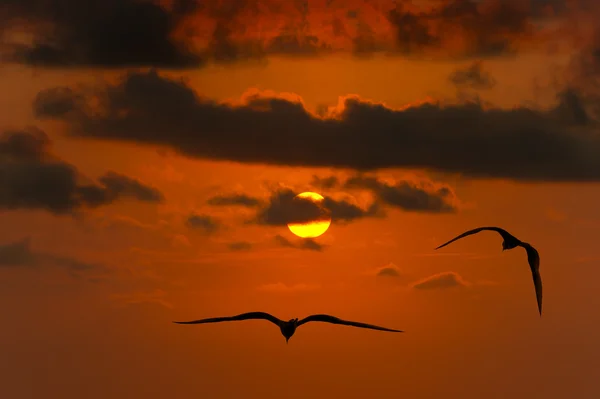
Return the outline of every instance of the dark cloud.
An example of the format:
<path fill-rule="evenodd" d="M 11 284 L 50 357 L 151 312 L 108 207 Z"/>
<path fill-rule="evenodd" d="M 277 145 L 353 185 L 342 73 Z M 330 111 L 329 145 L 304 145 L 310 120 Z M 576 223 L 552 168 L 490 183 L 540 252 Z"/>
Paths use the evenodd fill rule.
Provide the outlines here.
<path fill-rule="evenodd" d="M 231 251 L 246 251 L 251 250 L 253 246 L 251 243 L 244 241 L 238 241 L 240 242 L 236 242 L 228 243 L 227 246 Z"/>
<path fill-rule="evenodd" d="M 167 79 L 152 71 L 141 73 L 130 73 L 119 83 L 100 94 L 104 114 L 91 113 L 81 104 L 61 114 L 38 112 L 37 117 L 66 120 L 70 125 L 72 134 L 90 138 L 131 141 L 168 146 L 186 156 L 218 160 L 296 166 L 352 168 L 364 170 L 396 167 L 432 169 L 483 178 L 506 178 L 531 181 L 596 181 L 600 179 L 600 138 L 590 129 L 575 128 L 572 122 L 560 117 L 554 109 L 549 111 L 518 107 L 507 109 L 484 107 L 476 102 L 457 104 L 426 103 L 397 110 L 355 97 L 346 97 L 343 107 L 321 119 L 307 111 L 301 103 L 257 95 L 248 96 L 242 105 L 221 104 L 201 97 L 183 81 Z M 33 108 L 39 111 L 53 106 L 40 93 Z M 557 108 L 565 105 L 562 97 Z"/>
<path fill-rule="evenodd" d="M 294 248 L 304 250 L 318 251 L 319 252 L 324 250 L 324 246 L 318 243 L 314 240 L 310 238 L 301 239 L 299 243 L 294 243 L 284 237 L 280 235 L 276 235 L 274 238 L 277 244 L 282 247 Z"/>
<path fill-rule="evenodd" d="M 94 1 L 64 0 L 4 0 L 0 9 L 0 36 L 4 60 L 46 67 L 100 67 L 107 68 L 130 67 L 199 68 L 211 62 L 226 63 L 263 59 L 269 55 L 312 57 L 337 51 L 349 51 L 360 57 L 376 52 L 417 55 L 425 54 L 464 57 L 509 54 L 516 51 L 518 42 L 535 38 L 534 24 L 541 18 L 552 15 L 547 11 L 552 7 L 558 12 L 565 13 L 565 6 L 558 0 L 445 0 L 433 2 L 421 2 L 422 7 L 403 1 L 344 3 L 324 5 L 299 1 L 241 0 L 177 0 L 169 2 L 158 0 L 116 0 Z M 12 30 L 33 36 L 31 41 L 14 41 Z M 330 33 L 324 26 L 332 26 Z"/>
<path fill-rule="evenodd" d="M 600 29 L 594 26 L 594 31 L 588 42 L 584 44 L 580 50 L 574 54 L 567 68 L 563 83 L 566 88 L 561 94 L 561 106 L 557 110 L 561 116 L 575 124 L 581 125 L 585 125 L 589 123 L 592 118 L 594 121 L 600 120 Z"/>
<path fill-rule="evenodd" d="M 50 141 L 46 134 L 39 129 L 31 128 L 19 131 L 6 131 L 0 134 L 0 209 L 12 210 L 17 209 L 43 209 L 56 214 L 64 214 L 71 213 L 81 208 L 105 205 L 127 197 L 146 202 L 161 202 L 163 198 L 162 194 L 154 188 L 145 185 L 136 180 L 114 172 L 109 172 L 97 179 L 99 183 L 82 183 L 83 178 L 74 166 L 54 157 L 49 151 Z"/>
<path fill-rule="evenodd" d="M 402 10 L 401 6 L 397 8 L 390 10 L 387 16 L 388 20 L 396 30 L 396 43 L 398 51 L 408 54 L 421 51 L 427 47 L 439 47 L 441 44 L 441 39 L 432 33 L 428 24 L 426 15 L 420 15 L 407 11 Z"/>
<path fill-rule="evenodd" d="M 374 199 L 368 207 L 360 207 L 349 199 L 335 199 L 327 195 L 320 202 L 307 198 L 296 197 L 301 192 L 287 188 L 279 188 L 272 191 L 268 199 L 263 200 L 242 194 L 237 194 L 217 196 L 208 200 L 208 204 L 222 206 L 242 206 L 258 208 L 255 217 L 247 222 L 275 226 L 285 226 L 291 223 L 299 224 L 324 220 L 330 220 L 337 223 L 350 222 L 369 217 L 385 217 L 385 211 L 384 206 L 388 206 L 401 209 L 406 211 L 439 213 L 446 212 L 456 212 L 454 204 L 455 196 L 452 190 L 446 186 L 439 186 L 427 181 L 415 182 L 404 180 L 391 184 L 379 180 L 373 176 L 361 174 L 349 178 L 343 181 L 335 176 L 320 177 L 313 175 L 310 185 L 330 189 L 343 188 L 351 190 L 366 190 L 372 192 Z"/>
<path fill-rule="evenodd" d="M 339 179 L 335 176 L 321 177 L 314 175 L 310 184 L 313 186 L 323 189 L 331 189 L 337 187 L 340 183 Z"/>
<path fill-rule="evenodd" d="M 350 178 L 344 184 L 346 188 L 361 188 L 371 190 L 376 196 L 378 200 L 387 205 L 409 211 L 424 212 L 453 212 L 457 209 L 448 201 L 452 200 L 452 193 L 448 187 L 434 188 L 426 189 L 408 181 L 402 181 L 391 185 L 379 180 L 375 177 L 358 175 Z"/>
<path fill-rule="evenodd" d="M 386 277 L 400 277 L 400 273 L 399 268 L 393 265 L 383 267 L 378 270 L 377 275 L 377 276 Z"/>
<path fill-rule="evenodd" d="M 420 281 L 413 284 L 413 288 L 421 290 L 440 289 L 445 289 L 454 287 L 465 286 L 469 285 L 460 275 L 454 272 L 444 272 L 426 278 Z"/>
<path fill-rule="evenodd" d="M 250 59 L 263 58 L 265 54 L 262 41 L 254 39 L 241 39 L 235 34 L 245 32 L 245 24 L 240 21 L 244 14 L 244 10 L 247 6 L 252 7 L 249 1 L 227 2 L 208 1 L 205 9 L 207 13 L 215 22 L 214 28 L 209 39 L 206 53 L 209 58 L 218 62 L 224 63 L 228 63 Z M 257 9 L 251 9 L 251 13 L 256 15 Z"/>
<path fill-rule="evenodd" d="M 312 221 L 327 220 L 331 219 L 331 211 L 327 209 L 323 206 L 323 202 L 319 202 L 306 198 L 297 198 L 297 193 L 289 189 L 281 189 L 272 193 L 267 203 L 258 211 L 257 218 L 257 222 L 261 224 L 280 226 L 284 226 L 290 223 L 307 223 Z"/>
<path fill-rule="evenodd" d="M 484 69 L 482 61 L 476 61 L 464 68 L 459 68 L 449 75 L 449 81 L 459 88 L 484 89 L 491 89 L 496 85 L 496 81 L 491 74 Z"/>
<path fill-rule="evenodd" d="M 408 9 L 403 2 L 387 13 L 387 19 L 395 29 L 397 50 L 405 54 L 416 54 L 428 52 L 453 52 L 453 56 L 480 57 L 509 54 L 515 51 L 515 41 L 533 37 L 535 16 L 526 1 L 518 0 L 486 0 L 482 1 L 472 0 L 449 0 L 439 2 L 437 6 L 427 9 Z"/>
<path fill-rule="evenodd" d="M 328 197 L 323 200 L 323 206 L 327 209 L 331 211 L 331 217 L 333 222 L 348 222 L 367 217 L 382 217 L 385 215 L 378 202 L 374 202 L 365 209 L 364 209 L 344 199 L 338 200 Z"/>
<path fill-rule="evenodd" d="M 560 102 L 556 108 L 555 111 L 556 116 L 560 119 L 568 122 L 573 125 L 577 125 L 584 126 L 590 124 L 593 118 L 589 115 L 588 106 L 580 93 L 572 88 L 568 88 L 559 93 Z M 595 102 L 588 102 L 593 107 Z"/>
<path fill-rule="evenodd" d="M 68 87 L 59 87 L 41 91 L 37 96 L 33 111 L 37 115 L 46 115 L 49 117 L 59 117 L 67 113 L 71 110 L 84 105 L 85 99 Z"/>
<path fill-rule="evenodd" d="M 287 247 L 294 248 L 295 246 L 293 243 L 284 237 L 280 235 L 276 235 L 274 238 L 277 244 L 283 247 Z"/>
<path fill-rule="evenodd" d="M 220 225 L 217 220 L 210 216 L 204 215 L 192 214 L 187 218 L 186 223 L 188 227 L 202 231 L 208 234 L 214 233 L 219 229 Z"/>
<path fill-rule="evenodd" d="M 4 244 L 0 244 L 0 267 L 16 267 L 25 266 L 29 267 L 34 265 L 36 262 L 36 258 L 31 251 L 30 246 L 30 237 L 17 241 Z"/>
<path fill-rule="evenodd" d="M 312 56 L 330 51 L 331 51 L 330 47 L 323 43 L 319 43 L 319 38 L 314 35 L 299 35 L 295 33 L 282 33 L 274 38 L 265 49 L 267 53 L 275 55 L 287 55 Z"/>
<path fill-rule="evenodd" d="M 184 42 L 175 42 L 173 35 L 183 15 L 194 10 L 192 1 L 177 1 L 175 8 L 171 10 L 161 6 L 156 2 L 144 0 L 105 0 L 100 2 L 71 0 L 25 0 L 21 1 L 10 1 L 4 5 L 5 14 L 10 18 L 5 24 L 26 21 L 32 31 L 37 34 L 32 44 L 13 45 L 10 56 L 16 61 L 36 65 L 54 67 L 132 67 L 139 66 L 176 67 L 180 68 L 201 66 L 204 62 L 203 57 L 192 53 Z"/>
<path fill-rule="evenodd" d="M 81 273 L 89 271 L 105 271 L 105 267 L 98 264 L 84 262 L 73 258 L 46 253 L 33 251 L 31 247 L 31 238 L 27 237 L 16 241 L 0 244 L 0 267 L 9 268 L 18 268 L 22 267 L 37 268 L 44 266 L 56 266 L 64 269 L 74 276 L 79 276 Z"/>
<path fill-rule="evenodd" d="M 363 57 L 371 55 L 374 53 L 379 52 L 385 49 L 385 45 L 377 38 L 372 28 L 367 24 L 361 21 L 357 23 L 356 35 L 352 38 L 352 46 L 353 54 L 358 57 Z"/>
<path fill-rule="evenodd" d="M 363 209 L 356 205 L 344 200 L 337 200 L 327 197 L 323 200 L 319 202 L 304 198 L 296 198 L 298 193 L 289 189 L 281 189 L 272 193 L 267 203 L 257 212 L 256 222 L 260 224 L 279 226 L 284 226 L 290 223 L 296 223 L 300 224 L 322 220 L 331 220 L 335 222 L 347 222 L 366 217 L 373 217 L 381 215 L 378 205 L 374 203 L 368 209 Z"/>
<path fill-rule="evenodd" d="M 162 193 L 156 189 L 145 185 L 138 180 L 129 177 L 112 171 L 110 171 L 98 179 L 100 183 L 104 185 L 107 191 L 112 197 L 127 196 L 146 202 L 160 202 L 164 200 L 164 197 Z"/>
<path fill-rule="evenodd" d="M 5 20 L 1 27 L 8 31 L 11 27 L 28 28 L 34 39 L 32 43 L 8 42 L 3 45 L 8 50 L 4 55 L 5 59 L 27 64 L 48 67 L 97 67 L 110 68 L 127 67 L 196 68 L 204 66 L 210 61 L 226 63 L 263 58 L 268 54 L 312 56 L 331 49 L 320 38 L 309 32 L 306 20 L 306 11 L 252 0 L 227 1 L 213 0 L 176 0 L 170 4 L 157 0 L 106 0 L 101 2 L 70 0 L 13 0 L 4 2 L 2 12 Z M 277 26 L 284 15 L 289 22 L 276 33 L 265 38 L 251 35 L 248 28 L 258 23 Z"/>
<path fill-rule="evenodd" d="M 211 198 L 206 202 L 210 205 L 217 206 L 240 206 L 247 207 L 251 208 L 259 206 L 262 202 L 258 199 L 247 195 L 241 194 L 233 194 L 229 195 L 218 195 Z"/>
<path fill-rule="evenodd" d="M 30 128 L 22 131 L 9 130 L 2 133 L 0 137 L 0 155 L 1 159 L 26 160 L 39 160 L 45 157 L 50 145 L 50 139 L 44 132 L 36 128 Z"/>
<path fill-rule="evenodd" d="M 399 272 L 395 269 L 391 268 L 383 268 L 376 274 L 379 276 L 399 277 Z"/>

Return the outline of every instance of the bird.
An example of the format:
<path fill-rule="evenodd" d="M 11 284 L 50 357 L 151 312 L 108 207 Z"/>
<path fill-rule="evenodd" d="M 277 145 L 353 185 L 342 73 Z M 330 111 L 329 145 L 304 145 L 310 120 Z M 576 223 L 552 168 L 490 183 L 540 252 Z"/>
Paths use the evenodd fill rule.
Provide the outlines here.
<path fill-rule="evenodd" d="M 437 250 L 461 238 L 483 231 L 494 231 L 500 234 L 503 238 L 502 247 L 503 251 L 512 249 L 517 247 L 521 247 L 525 249 L 527 254 L 528 263 L 530 267 L 533 279 L 536 295 L 538 310 L 541 318 L 542 312 L 542 279 L 539 271 L 540 263 L 540 257 L 538 251 L 529 243 L 521 241 L 502 228 L 496 227 L 479 227 L 463 233 L 449 241 L 435 248 Z"/>
<path fill-rule="evenodd" d="M 297 328 L 302 325 L 309 322 L 323 322 L 377 330 L 392 332 L 404 332 L 401 330 L 390 329 L 378 326 L 358 322 L 343 320 L 333 316 L 324 314 L 316 314 L 308 316 L 301 320 L 294 318 L 287 321 L 282 320 L 266 312 L 249 312 L 240 314 L 235 316 L 208 318 L 190 321 L 173 321 L 177 324 L 199 324 L 232 321 L 251 320 L 249 319 L 267 320 L 278 326 L 287 343 L 294 334 Z"/>

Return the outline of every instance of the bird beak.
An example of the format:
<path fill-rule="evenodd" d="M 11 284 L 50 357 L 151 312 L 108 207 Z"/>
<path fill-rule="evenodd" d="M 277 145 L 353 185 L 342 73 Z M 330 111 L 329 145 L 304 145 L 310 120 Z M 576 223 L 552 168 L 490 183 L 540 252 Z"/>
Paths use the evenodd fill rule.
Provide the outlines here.
<path fill-rule="evenodd" d="M 286 338 L 286 344 L 288 344 L 289 338 Z"/>

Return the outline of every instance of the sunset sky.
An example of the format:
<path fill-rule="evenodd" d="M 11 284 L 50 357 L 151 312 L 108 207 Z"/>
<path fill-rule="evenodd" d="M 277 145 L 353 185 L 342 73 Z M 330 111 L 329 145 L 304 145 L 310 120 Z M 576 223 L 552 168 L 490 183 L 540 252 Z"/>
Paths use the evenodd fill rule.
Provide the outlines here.
<path fill-rule="evenodd" d="M 0 334 L 0 397 L 9 399 L 310 398 L 569 398 L 600 398 L 600 266 L 600 29 L 600 1 L 589 0 L 1 0 L 0 5 Z M 262 310 L 285 320 L 321 313 L 407 331 L 401 335 L 319 323 L 303 325 L 286 344 L 277 327 L 263 320 L 205 325 L 178 325 L 171 322 Z M 432 249 L 464 231 L 480 226 L 500 226 L 539 249 L 544 290 L 543 316 L 539 316 L 525 250 L 503 251 L 499 235 L 486 231 L 439 250 Z M 289 206 L 292 197 L 309 190 L 326 197 L 318 207 L 333 219 L 327 232 L 313 240 L 296 237 L 285 225 L 314 219 L 314 209 Z"/>

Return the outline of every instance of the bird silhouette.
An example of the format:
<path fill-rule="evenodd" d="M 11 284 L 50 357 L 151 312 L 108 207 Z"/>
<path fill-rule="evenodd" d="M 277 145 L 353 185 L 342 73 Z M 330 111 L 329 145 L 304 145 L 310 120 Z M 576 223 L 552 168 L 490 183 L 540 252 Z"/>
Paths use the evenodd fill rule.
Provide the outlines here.
<path fill-rule="evenodd" d="M 542 315 L 542 283 L 541 276 L 539 271 L 540 259 L 538 251 L 531 245 L 518 239 L 503 229 L 498 227 L 480 227 L 461 234 L 451 240 L 436 248 L 436 250 L 441 248 L 459 239 L 485 230 L 494 231 L 500 234 L 503 239 L 502 245 L 503 251 L 512 249 L 520 246 L 526 250 L 528 262 L 531 270 L 536 293 L 536 297 L 540 316 Z"/>
<path fill-rule="evenodd" d="M 311 315 L 301 320 L 295 318 L 288 321 L 284 321 L 268 313 L 262 312 L 250 312 L 228 317 L 223 317 L 209 318 L 191 321 L 174 321 L 174 323 L 181 324 L 199 324 L 232 321 L 237 321 L 254 319 L 267 320 L 278 326 L 287 343 L 294 334 L 297 328 L 302 325 L 309 322 L 324 322 L 376 330 L 392 332 L 404 332 L 399 330 L 390 329 L 373 325 L 358 322 L 343 320 L 333 316 L 322 314 Z"/>

